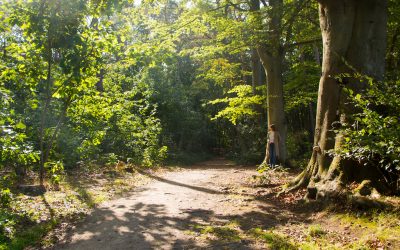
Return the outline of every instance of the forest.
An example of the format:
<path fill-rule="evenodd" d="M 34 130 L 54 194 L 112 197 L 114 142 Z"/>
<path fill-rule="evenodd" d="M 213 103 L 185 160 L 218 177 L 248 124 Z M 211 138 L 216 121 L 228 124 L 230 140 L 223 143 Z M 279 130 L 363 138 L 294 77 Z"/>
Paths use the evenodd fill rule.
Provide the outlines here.
<path fill-rule="evenodd" d="M 35 0 L 0 0 L 0 249 L 360 249 L 400 249 L 400 26 L 400 0 Z M 279 138 L 271 152 L 271 124 Z M 119 206 L 136 211 L 119 215 L 114 208 Z M 110 223 L 86 228 L 110 217 Z M 118 232 L 116 236 L 108 236 L 109 231 Z M 271 163 L 277 152 L 277 163 Z M 86 231 L 77 231 L 83 224 Z"/>

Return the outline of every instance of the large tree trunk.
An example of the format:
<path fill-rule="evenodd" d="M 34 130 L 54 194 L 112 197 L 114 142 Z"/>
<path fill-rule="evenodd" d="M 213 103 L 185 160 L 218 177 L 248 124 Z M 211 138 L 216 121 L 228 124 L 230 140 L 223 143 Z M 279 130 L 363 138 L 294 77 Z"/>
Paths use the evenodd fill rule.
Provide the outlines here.
<path fill-rule="evenodd" d="M 261 63 L 256 49 L 252 49 L 251 54 L 251 60 L 252 78 L 251 77 L 252 88 L 253 94 L 256 94 L 256 88 L 262 84 L 262 71 L 261 73 L 262 67 Z"/>
<path fill-rule="evenodd" d="M 268 39 L 265 43 L 257 45 L 257 51 L 267 77 L 267 93 L 268 115 L 268 126 L 274 123 L 281 136 L 281 141 L 279 145 L 279 150 L 280 154 L 279 156 L 280 162 L 284 164 L 286 161 L 286 141 L 287 127 L 285 117 L 284 109 L 283 88 L 282 67 L 284 55 L 284 50 L 281 42 L 282 32 L 283 0 L 270 0 L 269 3 L 270 8 L 269 15 L 270 19 L 268 23 Z M 257 16 L 259 14 L 260 6 L 259 0 L 252 0 L 250 3 L 250 11 L 254 13 Z M 261 23 L 261 18 L 259 22 Z"/>
<path fill-rule="evenodd" d="M 284 106 L 283 91 L 282 66 L 283 60 L 283 53 L 278 52 L 275 56 L 269 55 L 264 51 L 260 51 L 261 59 L 266 72 L 267 78 L 267 94 L 268 116 L 268 125 L 275 124 L 277 130 L 280 134 L 281 138 L 281 141 L 279 145 L 279 158 L 280 162 L 284 164 L 286 161 L 286 144 L 287 126 L 285 118 Z"/>
<path fill-rule="evenodd" d="M 265 84 L 265 73 L 258 54 L 257 49 L 255 49 L 255 48 L 251 50 L 251 63 L 252 75 L 251 79 L 252 85 L 252 89 L 253 95 L 255 95 L 260 91 L 257 91 L 257 87 L 261 86 L 261 85 Z M 257 126 L 265 127 L 264 126 L 264 125 L 267 120 L 266 113 L 264 109 L 264 108 L 259 105 L 254 105 L 254 109 L 259 113 Z"/>
<path fill-rule="evenodd" d="M 332 132 L 332 124 L 339 124 L 347 119 L 348 115 L 354 112 L 354 107 L 348 104 L 346 94 L 341 91 L 343 87 L 335 77 L 339 74 L 347 72 L 364 74 L 379 79 L 383 79 L 385 60 L 386 34 L 387 0 L 319 0 L 319 7 L 320 23 L 323 41 L 323 51 L 322 74 L 319 86 L 314 143 L 314 149 L 307 169 L 293 181 L 292 188 L 308 185 L 308 198 L 320 198 L 340 191 L 344 182 L 357 179 L 359 173 L 375 172 L 371 169 L 364 169 L 353 162 L 347 161 L 338 156 L 332 157 L 329 151 L 333 149 L 337 150 L 341 148 L 343 135 Z M 365 89 L 365 85 L 356 79 L 345 79 L 344 84 L 356 92 Z"/>

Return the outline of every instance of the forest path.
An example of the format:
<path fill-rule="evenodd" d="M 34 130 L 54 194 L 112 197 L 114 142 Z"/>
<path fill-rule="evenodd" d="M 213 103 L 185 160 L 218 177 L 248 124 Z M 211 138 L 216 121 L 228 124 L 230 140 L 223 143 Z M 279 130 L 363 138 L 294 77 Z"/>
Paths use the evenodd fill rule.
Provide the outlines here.
<path fill-rule="evenodd" d="M 178 171 L 168 172 L 158 176 L 147 173 L 143 173 L 153 179 L 150 183 L 134 190 L 129 196 L 104 203 L 94 210 L 93 213 L 69 232 L 63 244 L 56 245 L 55 249 L 194 249 L 198 248 L 217 249 L 227 248 L 232 249 L 254 249 L 263 248 L 261 244 L 240 236 L 238 232 L 257 227 L 268 228 L 296 221 L 304 221 L 305 216 L 296 215 L 289 210 L 283 208 L 267 197 L 273 197 L 273 192 L 269 193 L 268 189 L 249 186 L 252 176 L 256 174 L 255 167 L 241 167 L 222 159 L 217 159 L 197 165 L 186 167 Z M 212 231 L 211 227 L 219 227 L 223 230 Z M 207 235 L 207 230 L 212 233 Z M 235 227 L 235 231 L 229 228 Z"/>

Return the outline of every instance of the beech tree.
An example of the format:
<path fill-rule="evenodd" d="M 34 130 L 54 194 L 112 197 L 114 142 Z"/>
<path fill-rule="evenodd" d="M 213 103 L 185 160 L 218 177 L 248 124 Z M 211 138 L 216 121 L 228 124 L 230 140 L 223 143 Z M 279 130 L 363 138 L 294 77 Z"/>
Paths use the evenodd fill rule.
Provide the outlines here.
<path fill-rule="evenodd" d="M 299 36 L 295 37 L 294 27 L 299 21 L 300 14 L 307 15 L 304 10 L 313 8 L 309 0 L 289 1 L 277 0 L 261 1 L 264 5 L 260 8 L 260 1 L 256 0 L 251 0 L 249 9 L 254 22 L 255 46 L 267 77 L 267 93 L 268 115 L 268 125 L 275 124 L 281 136 L 282 143 L 280 143 L 280 159 L 283 164 L 287 159 L 286 145 L 287 129 L 287 122 L 285 117 L 284 100 L 284 81 L 283 74 L 285 70 L 285 58 L 291 47 L 303 44 L 312 44 L 320 39 L 317 37 L 308 37 L 303 41 L 304 37 Z M 310 29 L 309 35 L 313 36 L 313 30 Z"/>
<path fill-rule="evenodd" d="M 364 1 L 350 0 L 319 0 L 319 14 L 321 30 L 323 41 L 323 53 L 322 74 L 320 79 L 313 152 L 307 168 L 291 184 L 290 189 L 308 185 L 308 192 L 307 197 L 311 199 L 318 199 L 338 193 L 347 181 L 369 179 L 377 186 L 380 182 L 376 168 L 365 166 L 357 162 L 345 159 L 338 154 L 332 153 L 341 149 L 344 143 L 342 132 L 335 133 L 348 119 L 356 111 L 343 88 L 351 89 L 355 93 L 359 93 L 367 87 L 365 83 L 354 77 L 338 78 L 339 75 L 347 74 L 351 76 L 356 73 L 370 76 L 377 80 L 382 80 L 384 75 L 386 40 L 387 0 L 368 0 Z"/>

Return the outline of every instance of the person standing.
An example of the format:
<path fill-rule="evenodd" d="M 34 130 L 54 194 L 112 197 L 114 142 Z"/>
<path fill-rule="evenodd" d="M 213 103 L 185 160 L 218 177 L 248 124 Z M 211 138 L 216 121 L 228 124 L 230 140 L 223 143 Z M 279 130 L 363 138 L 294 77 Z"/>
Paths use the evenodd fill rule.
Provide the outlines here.
<path fill-rule="evenodd" d="M 278 131 L 276 131 L 276 128 L 274 124 L 271 124 L 269 127 L 268 138 L 267 148 L 267 152 L 269 157 L 268 164 L 272 167 L 273 167 L 277 165 L 277 161 L 279 157 L 279 149 L 280 139 L 280 135 Z"/>

